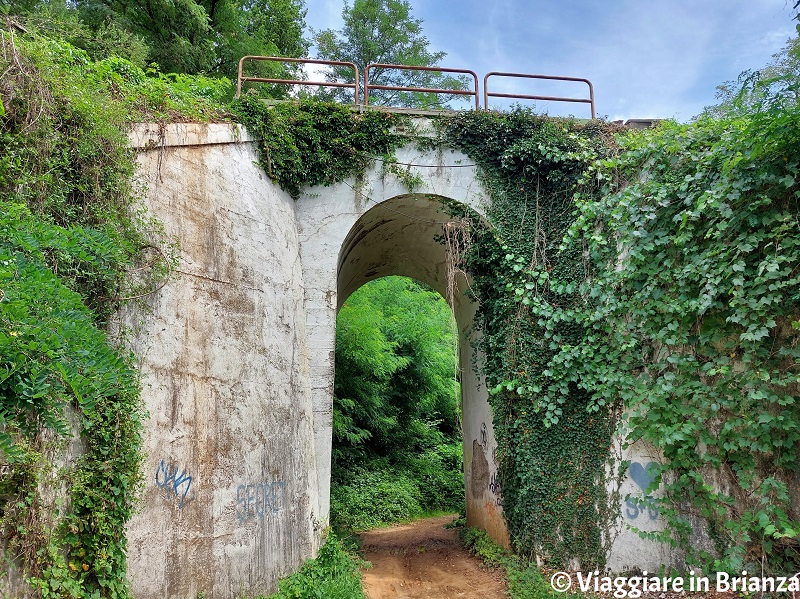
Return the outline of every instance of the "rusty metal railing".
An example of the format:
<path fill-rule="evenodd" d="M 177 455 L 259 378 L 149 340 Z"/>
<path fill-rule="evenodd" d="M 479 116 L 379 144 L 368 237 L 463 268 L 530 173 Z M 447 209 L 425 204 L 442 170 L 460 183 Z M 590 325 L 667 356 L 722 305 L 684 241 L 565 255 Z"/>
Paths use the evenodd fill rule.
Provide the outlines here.
<path fill-rule="evenodd" d="M 405 91 L 427 93 L 475 96 L 475 109 L 479 110 L 478 78 L 476 73 L 470 70 L 435 67 L 402 65 L 383 63 L 371 63 L 365 68 L 364 81 L 364 105 L 367 106 L 369 101 L 369 90 Z M 472 75 L 474 82 L 474 90 L 428 88 L 385 85 L 374 85 L 369 83 L 369 74 L 371 69 L 376 69 L 378 68 L 434 72 L 447 73 L 454 73 Z"/>
<path fill-rule="evenodd" d="M 306 85 L 322 87 L 327 87 L 350 88 L 354 89 L 354 104 L 359 105 L 359 72 L 357 66 L 353 63 L 349 62 L 278 57 L 246 56 L 239 60 L 238 71 L 237 88 L 235 97 L 239 97 L 241 93 L 242 83 L 247 82 L 257 82 L 296 85 Z M 329 66 L 342 66 L 351 67 L 354 72 L 354 83 L 308 81 L 304 80 L 293 80 L 243 76 L 243 66 L 245 61 L 269 61 L 286 63 L 317 64 Z"/>
<path fill-rule="evenodd" d="M 594 95 L 592 83 L 588 79 L 571 77 L 527 74 L 504 72 L 490 72 L 484 78 L 484 109 L 489 110 L 489 97 L 538 100 L 566 102 L 588 103 L 591 107 L 591 118 L 595 119 L 595 110 Z M 515 94 L 493 92 L 489 92 L 488 85 L 488 79 L 493 76 L 564 81 L 582 82 L 587 84 L 589 88 L 589 98 L 577 98 Z"/>
<path fill-rule="evenodd" d="M 292 85 L 302 85 L 324 87 L 349 88 L 354 90 L 354 105 L 362 106 L 359 102 L 359 69 L 354 63 L 349 62 L 278 57 L 246 56 L 239 61 L 236 97 L 240 96 L 243 82 L 259 82 Z M 474 96 L 476 110 L 480 109 L 479 87 L 477 74 L 473 70 L 435 67 L 402 65 L 383 63 L 373 63 L 366 66 L 364 74 L 363 107 L 369 105 L 369 90 L 401 91 L 468 96 Z M 590 104 L 592 120 L 596 117 L 593 86 L 590 80 L 584 78 L 504 72 L 490 72 L 484 76 L 483 85 L 484 109 L 489 110 L 489 97 L 580 103 Z M 315 64 L 330 66 L 343 66 L 353 69 L 353 83 L 310 81 L 294 79 L 283 79 L 243 76 L 243 66 L 246 61 L 269 61 L 286 63 Z M 370 70 L 380 68 L 470 75 L 475 83 L 473 89 L 449 89 L 369 84 Z M 489 92 L 488 82 L 490 77 L 505 77 L 587 83 L 589 90 L 589 98 L 583 98 Z"/>

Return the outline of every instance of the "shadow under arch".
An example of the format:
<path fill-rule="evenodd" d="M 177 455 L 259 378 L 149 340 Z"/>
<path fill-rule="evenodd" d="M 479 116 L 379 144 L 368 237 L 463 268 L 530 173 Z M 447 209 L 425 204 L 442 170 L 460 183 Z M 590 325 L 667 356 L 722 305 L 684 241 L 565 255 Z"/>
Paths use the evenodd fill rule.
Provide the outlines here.
<path fill-rule="evenodd" d="M 502 515 L 502 495 L 497 479 L 496 442 L 494 437 L 487 389 L 472 367 L 476 360 L 475 333 L 472 325 L 477 306 L 466 293 L 468 281 L 462 274 L 456 277 L 456 291 L 448 298 L 448 250 L 444 242 L 445 226 L 455 220 L 447 206 L 456 203 L 461 209 L 475 214 L 486 225 L 485 218 L 471 207 L 446 197 L 429 194 L 405 194 L 392 197 L 373 206 L 360 215 L 347 234 L 340 248 L 337 266 L 337 311 L 354 291 L 369 281 L 391 275 L 406 276 L 426 284 L 441 294 L 450 304 L 455 317 L 458 333 L 458 355 L 461 379 L 462 424 L 467 524 L 484 529 L 496 540 L 505 546 L 509 545 L 508 533 Z"/>

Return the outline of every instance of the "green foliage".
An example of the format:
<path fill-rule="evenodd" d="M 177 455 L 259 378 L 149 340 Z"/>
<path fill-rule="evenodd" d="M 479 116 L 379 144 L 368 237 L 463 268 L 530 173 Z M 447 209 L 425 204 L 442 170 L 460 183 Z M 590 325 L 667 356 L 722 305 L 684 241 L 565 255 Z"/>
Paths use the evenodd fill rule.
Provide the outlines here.
<path fill-rule="evenodd" d="M 316 559 L 308 560 L 299 571 L 279 583 L 279 591 L 268 599 L 364 599 L 364 594 L 361 584 L 361 579 L 356 559 L 345 547 L 343 543 L 334 533 L 330 532 Z"/>
<path fill-rule="evenodd" d="M 125 108 L 128 115 L 125 119 L 131 122 L 177 122 L 186 121 L 201 122 L 227 120 L 227 112 L 223 105 L 232 94 L 234 86 L 228 78 L 213 78 L 200 75 L 189 75 L 161 72 L 155 64 L 144 70 L 122 58 L 112 57 L 92 63 L 84 75 L 93 81 L 120 106 Z"/>
<path fill-rule="evenodd" d="M 800 423 L 796 401 L 799 379 L 797 343 L 800 253 L 797 240 L 798 188 L 796 73 L 750 83 L 751 92 L 730 100 L 731 105 L 690 125 L 665 124 L 662 129 L 624 136 L 621 155 L 617 156 L 607 127 L 538 120 L 522 113 L 461 115 L 446 123 L 445 136 L 481 164 L 492 199 L 488 215 L 496 231 L 477 230 L 467 263 L 481 301 L 479 317 L 499 444 L 504 506 L 515 546 L 558 565 L 579 556 L 582 568 L 603 563 L 603 532 L 615 508 L 604 490 L 605 464 L 620 407 L 626 410 L 625 430 L 630 441 L 642 439 L 658 449 L 664 460 L 655 483 L 664 493 L 658 508 L 668 524 L 664 532 L 645 534 L 686 550 L 689 562 L 708 570 L 738 571 L 756 566 L 794 572 L 798 561 L 798 515 L 790 497 L 798 466 Z M 712 553 L 690 545 L 698 516 L 706 521 L 705 531 L 716 544 Z"/>
<path fill-rule="evenodd" d="M 361 531 L 397 522 L 410 520 L 423 514 L 422 495 L 418 482 L 392 469 L 378 471 L 364 471 L 348 472 L 348 476 L 353 481 L 348 484 L 336 484 L 331 489 L 331 525 L 338 530 L 346 530 Z"/>
<path fill-rule="evenodd" d="M 458 388 L 455 381 L 454 342 L 449 308 L 440 295 L 409 279 L 398 277 L 388 277 L 365 284 L 349 298 L 340 311 L 337 322 L 336 377 L 334 389 L 332 523 L 337 528 L 363 529 L 416 517 L 427 511 L 458 510 L 463 501 L 462 453 L 458 420 Z"/>
<path fill-rule="evenodd" d="M 717 86 L 717 97 L 719 103 L 704 110 L 704 116 L 724 117 L 739 114 L 744 115 L 761 110 L 778 98 L 783 102 L 795 104 L 800 100 L 800 36 L 789 40 L 786 46 L 779 52 L 772 56 L 772 61 L 764 67 L 755 71 L 744 71 L 736 81 L 729 81 Z"/>
<path fill-rule="evenodd" d="M 800 438 L 798 321 L 800 317 L 800 241 L 798 234 L 800 149 L 796 132 L 800 122 L 800 109 L 792 98 L 779 94 L 753 110 L 722 119 L 702 118 L 690 125 L 665 124 L 658 130 L 629 137 L 619 158 L 598 163 L 586 180 L 603 184 L 602 193 L 581 196 L 579 218 L 570 232 L 575 244 L 587 248 L 591 276 L 580 286 L 587 306 L 575 311 L 539 304 L 539 318 L 581 323 L 585 334 L 560 348 L 547 367 L 559 374 L 552 386 L 577 385 L 593 390 L 593 407 L 622 399 L 630 415 L 626 423 L 631 439 L 646 439 L 665 457 L 658 479 L 665 494 L 658 508 L 668 524 L 664 533 L 651 535 L 688 550 L 690 561 L 710 570 L 738 571 L 756 566 L 794 573 L 800 560 L 800 517 L 790 499 L 800 465 L 797 449 Z M 690 546 L 692 514 L 704 517 L 717 550 L 710 553 Z M 551 285 L 565 291 L 565 283 Z"/>
<path fill-rule="evenodd" d="M 422 33 L 422 20 L 413 17 L 411 5 L 405 0 L 355 0 L 352 6 L 345 2 L 342 14 L 344 25 L 341 31 L 327 30 L 314 32 L 314 39 L 320 59 L 351 62 L 357 66 L 362 77 L 360 85 L 363 90 L 365 67 L 372 63 L 396 64 L 414 66 L 436 66 L 447 54 L 443 52 L 431 52 L 428 39 Z M 449 89 L 465 89 L 467 83 L 462 79 L 431 72 L 388 69 L 372 69 L 370 73 L 370 84 L 376 85 Z M 372 90 L 369 96 L 370 104 L 423 108 L 431 108 L 441 106 L 455 97 L 426 93 L 385 90 Z M 354 82 L 353 71 L 346 67 L 331 67 L 328 80 Z M 341 91 L 332 94 L 344 101 L 349 92 Z M 459 101 L 464 96 L 455 96 Z"/>
<path fill-rule="evenodd" d="M 555 599 L 559 597 L 565 597 L 569 599 L 580 597 L 578 593 L 559 593 L 554 590 L 544 574 L 536 565 L 516 556 L 510 554 L 489 537 L 485 531 L 475 528 L 463 528 L 460 532 L 461 539 L 467 549 L 482 560 L 488 566 L 494 568 L 501 568 L 505 570 L 508 583 L 508 594 L 513 599 Z"/>
<path fill-rule="evenodd" d="M 0 96 L 4 110 L 0 122 L 0 320 L 0 461 L 11 466 L 0 484 L 0 524 L 9 554 L 14 556 L 37 597 L 128 597 L 125 527 L 132 514 L 140 480 L 142 417 L 137 376 L 129 357 L 117 350 L 102 330 L 125 296 L 147 290 L 150 280 L 133 281 L 132 271 L 150 272 L 138 263 L 149 250 L 162 255 L 139 231 L 153 224 L 144 221 L 134 206 L 133 160 L 124 132 L 125 120 L 137 116 L 130 106 L 114 101 L 113 94 L 144 79 L 137 67 L 119 58 L 93 63 L 87 53 L 63 42 L 32 35 L 15 39 L 4 34 L 0 65 Z M 63 456 L 66 444 L 80 435 L 78 456 L 55 469 L 54 456 Z M 163 255 L 149 264 L 154 271 L 166 267 Z M 40 490 L 65 488 L 53 498 Z"/>
<path fill-rule="evenodd" d="M 607 529 L 618 511 L 614 501 L 608 496 L 605 483 L 611 438 L 616 426 L 617 410 L 612 401 L 599 411 L 589 411 L 593 398 L 587 389 L 575 384 L 559 386 L 557 394 L 549 391 L 554 375 L 547 365 L 560 346 L 581 336 L 581 327 L 537 318 L 534 301 L 568 307 L 581 303 L 575 294 L 553 294 L 549 282 L 553 276 L 576 285 L 584 280 L 583 259 L 579 250 L 559 251 L 561 239 L 574 219 L 573 193 L 591 163 L 609 152 L 611 126 L 540 117 L 519 109 L 510 113 L 461 113 L 443 123 L 444 141 L 462 149 L 481 166 L 483 179 L 492 199 L 487 211 L 493 230 L 453 206 L 455 214 L 473 219 L 472 243 L 464 265 L 473 278 L 473 288 L 480 300 L 475 324 L 482 330 L 481 345 L 486 360 L 481 369 L 492 392 L 491 401 L 497 438 L 504 512 L 515 548 L 522 553 L 535 553 L 549 563 L 562 564 L 577 556 L 583 567 L 603 567 Z"/>
<path fill-rule="evenodd" d="M 575 599 L 586 596 L 575 592 L 559 593 L 554 590 L 550 582 L 550 572 L 546 574 L 534 564 L 517 559 L 506 562 L 506 571 L 509 588 L 509 594 L 512 599 L 555 599 L 559 598 L 570 599 Z"/>
<path fill-rule="evenodd" d="M 298 57 L 307 53 L 309 44 L 303 37 L 305 10 L 303 0 L 147 0 L 140 2 L 129 2 L 122 0 L 82 0 L 66 3 L 49 0 L 28 0 L 9 3 L 11 12 L 21 15 L 27 25 L 45 33 L 67 39 L 75 45 L 88 51 L 95 60 L 111 55 L 130 59 L 141 68 L 148 61 L 155 62 L 160 70 L 170 73 L 193 74 L 210 73 L 235 78 L 239 59 L 245 55 L 275 55 Z"/>
<path fill-rule="evenodd" d="M 345 106 L 312 101 L 290 104 L 269 105 L 252 96 L 246 95 L 233 103 L 233 110 L 251 133 L 260 139 L 260 161 L 265 170 L 285 190 L 297 199 L 303 187 L 315 185 L 330 185 L 352 176 L 358 179 L 377 156 L 392 154 L 402 141 L 401 136 L 393 132 L 393 128 L 403 120 L 402 116 L 371 111 L 358 115 Z"/>
<path fill-rule="evenodd" d="M 484 531 L 478 528 L 466 527 L 460 529 L 459 535 L 466 548 L 472 553 L 478 557 L 487 565 L 491 567 L 499 567 L 508 556 L 508 552 L 500 546 Z"/>
<path fill-rule="evenodd" d="M 310 43 L 303 37 L 306 11 L 303 0 L 230 0 L 222 2 L 205 0 L 203 4 L 210 15 L 213 28 L 216 32 L 219 45 L 216 49 L 217 57 L 214 71 L 232 78 L 236 76 L 239 60 L 246 55 L 265 56 L 302 57 L 307 55 Z M 275 75 L 285 77 L 287 73 L 278 71 Z"/>
<path fill-rule="evenodd" d="M 150 49 L 145 40 L 141 37 L 124 28 L 109 18 L 104 17 L 90 24 L 84 17 L 88 16 L 83 9 L 76 9 L 78 5 L 57 0 L 17 0 L 9 3 L 0 2 L 0 14 L 6 10 L 22 23 L 29 32 L 37 32 L 48 37 L 65 40 L 75 47 L 85 50 L 93 60 L 99 60 L 111 55 L 126 58 L 141 68 L 146 65 Z"/>
<path fill-rule="evenodd" d="M 69 289 L 63 281 L 75 284 L 74 277 L 93 282 L 117 276 L 115 269 L 127 256 L 103 255 L 105 249 L 119 250 L 107 237 L 78 227 L 66 230 L 34 218 L 25 206 L 3 202 L 0 220 L 0 287 L 3 291 L 0 314 L 4 332 L 0 334 L 0 354 L 3 358 L 0 385 L 2 404 L 0 423 L 10 426 L 31 437 L 41 423 L 67 437 L 69 428 L 64 416 L 64 407 L 74 400 L 87 417 L 94 412 L 98 401 L 136 390 L 133 373 L 121 358 L 108 345 L 104 335 L 94 326 L 94 320 L 79 294 Z M 58 279 L 44 261 L 46 251 L 58 255 L 58 264 L 77 264 L 76 269 L 65 268 L 66 274 Z M 9 434 L 0 432 L 0 447 L 12 460 L 17 454 Z"/>
<path fill-rule="evenodd" d="M 341 309 L 337 321 L 336 373 L 334 413 L 335 463 L 347 463 L 361 446 L 379 455 L 438 444 L 442 439 L 433 431 L 451 435 L 458 430 L 457 414 L 457 388 L 454 378 L 455 371 L 454 342 L 449 308 L 440 295 L 409 279 L 397 277 L 387 277 L 367 284 L 353 294 Z"/>

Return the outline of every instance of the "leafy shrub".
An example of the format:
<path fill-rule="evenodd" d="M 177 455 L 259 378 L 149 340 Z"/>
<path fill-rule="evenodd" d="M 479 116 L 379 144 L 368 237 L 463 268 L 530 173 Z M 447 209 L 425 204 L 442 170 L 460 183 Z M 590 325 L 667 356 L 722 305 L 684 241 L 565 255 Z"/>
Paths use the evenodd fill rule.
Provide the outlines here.
<path fill-rule="evenodd" d="M 452 443 L 439 445 L 416 456 L 410 456 L 403 461 L 404 471 L 418 486 L 422 499 L 422 506 L 425 511 L 438 511 L 459 512 L 464 503 L 463 451 L 461 443 Z"/>
<path fill-rule="evenodd" d="M 364 530 L 391 523 L 411 519 L 422 515 L 424 511 L 422 505 L 423 498 L 418 485 L 404 474 L 388 470 L 384 471 L 364 471 L 352 476 L 349 484 L 333 486 L 331 492 L 331 523 L 334 528 L 341 529 Z"/>
<path fill-rule="evenodd" d="M 279 582 L 279 591 L 268 599 L 362 599 L 364 595 L 357 563 L 347 551 L 339 538 L 331 532 L 316 559 L 308 560 L 299 571 Z"/>
<path fill-rule="evenodd" d="M 18 556 L 23 576 L 39 595 L 83 598 L 128 597 L 125 526 L 132 514 L 140 481 L 142 408 L 139 399 L 138 377 L 128 356 L 116 348 L 104 331 L 109 319 L 134 288 L 130 273 L 139 269 L 136 262 L 152 242 L 143 238 L 145 223 L 135 206 L 133 155 L 125 134 L 125 122 L 139 114 L 113 94 L 148 82 L 137 67 L 119 58 L 94 63 L 86 53 L 64 42 L 32 35 L 19 38 L 0 34 L 0 216 L 0 459 L 11 466 L 7 479 L 15 485 L 0 488 L 0 526 L 9 555 Z M 56 471 L 48 457 L 79 432 L 83 451 L 78 458 Z M 56 487 L 64 492 L 50 496 L 41 489 Z M 164 259 L 151 263 L 154 271 L 166 266 Z"/>
<path fill-rule="evenodd" d="M 508 592 L 512 599 L 554 599 L 558 598 L 571 599 L 581 597 L 576 593 L 557 593 L 552 587 L 548 579 L 549 574 L 545 575 L 542 570 L 532 563 L 519 556 L 513 555 L 501 547 L 482 530 L 475 528 L 463 528 L 460 532 L 460 536 L 466 548 L 490 567 L 496 567 L 505 569 L 509 587 Z"/>
<path fill-rule="evenodd" d="M 460 537 L 465 546 L 470 552 L 479 557 L 488 565 L 494 567 L 502 565 L 508 556 L 508 552 L 501 547 L 484 531 L 480 529 L 471 527 L 465 527 L 460 530 Z"/>

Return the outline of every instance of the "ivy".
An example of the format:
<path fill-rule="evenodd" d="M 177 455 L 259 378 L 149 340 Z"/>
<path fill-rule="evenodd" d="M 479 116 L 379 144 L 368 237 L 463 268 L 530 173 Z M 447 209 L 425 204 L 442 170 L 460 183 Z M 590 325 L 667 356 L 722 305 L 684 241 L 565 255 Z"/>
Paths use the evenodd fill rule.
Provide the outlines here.
<path fill-rule="evenodd" d="M 572 381 L 562 382 L 549 366 L 563 345 L 577 342 L 584 330 L 581 324 L 543 318 L 537 306 L 575 307 L 582 303 L 577 293 L 560 293 L 551 288 L 551 279 L 565 281 L 575 290 L 585 278 L 584 259 L 579 249 L 560 250 L 561 240 L 575 218 L 574 192 L 594 161 L 612 155 L 614 126 L 540 117 L 522 109 L 507 113 L 461 113 L 442 124 L 444 141 L 463 150 L 478 163 L 491 200 L 487 212 L 491 230 L 474 221 L 473 243 L 465 261 L 479 302 L 476 325 L 482 332 L 480 344 L 486 362 L 480 366 L 490 388 L 505 514 L 516 550 L 526 554 L 535 554 L 552 564 L 565 564 L 577 557 L 584 568 L 604 566 L 610 527 L 617 514 L 617 505 L 606 489 L 606 467 L 610 459 L 611 440 L 617 424 L 619 402 L 610 401 L 600 410 L 592 409 L 596 402 L 591 390 Z"/>
<path fill-rule="evenodd" d="M 798 565 L 798 516 L 791 500 L 799 467 L 800 411 L 797 406 L 800 255 L 798 236 L 798 106 L 775 98 L 719 118 L 705 117 L 690 125 L 667 123 L 657 130 L 615 136 L 612 126 L 539 119 L 523 113 L 458 115 L 444 126 L 445 138 L 479 162 L 492 199 L 487 213 L 494 230 L 478 228 L 467 262 L 480 302 L 478 321 L 498 439 L 506 514 L 516 548 L 562 564 L 577 556 L 583 567 L 602 563 L 608 522 L 616 515 L 612 498 L 603 493 L 612 434 L 619 429 L 630 443 L 641 439 L 657 449 L 663 459 L 653 486 L 663 490 L 657 506 L 667 525 L 662 533 L 640 533 L 684 550 L 688 563 L 708 571 L 764 568 L 793 573 Z"/>
<path fill-rule="evenodd" d="M 375 111 L 355 113 L 348 106 L 308 100 L 297 103 L 268 104 L 254 96 L 246 95 L 232 105 L 239 118 L 259 141 L 261 165 L 270 176 L 294 198 L 299 197 L 302 187 L 318 185 L 329 185 L 353 177 L 358 181 L 377 157 L 386 157 L 386 164 L 393 165 L 392 156 L 396 148 L 406 143 L 407 138 L 394 130 L 408 120 L 399 114 Z"/>
<path fill-rule="evenodd" d="M 126 61 L 94 63 L 83 52 L 64 43 L 34 35 L 19 38 L 1 31 L 0 94 L 4 111 L 0 118 L 0 302 L 0 524 L 5 547 L 4 564 L 20 569 L 32 596 L 81 598 L 128 597 L 125 528 L 133 512 L 140 481 L 142 411 L 137 375 L 131 357 L 117 347 L 105 331 L 125 297 L 148 292 L 155 277 L 168 266 L 164 256 L 141 232 L 154 227 L 134 208 L 133 155 L 124 132 L 124 123 L 138 114 L 130 106 L 149 107 L 149 100 L 134 101 L 132 87 L 118 76 Z M 133 272 L 149 274 L 134 280 Z"/>
<path fill-rule="evenodd" d="M 563 345 L 549 367 L 559 373 L 558 384 L 579 385 L 594 392 L 596 408 L 604 401 L 623 400 L 627 413 L 628 439 L 644 439 L 659 450 L 664 459 L 656 482 L 665 492 L 658 508 L 668 524 L 663 533 L 649 535 L 686 550 L 689 562 L 710 570 L 762 569 L 794 573 L 800 560 L 799 521 L 791 496 L 799 469 L 800 411 L 797 401 L 800 378 L 798 339 L 800 287 L 799 189 L 800 149 L 796 135 L 800 114 L 797 104 L 779 102 L 760 106 L 726 118 L 702 118 L 689 125 L 667 123 L 657 130 L 628 137 L 618 158 L 597 163 L 585 179 L 587 189 L 602 184 L 601 193 L 580 193 L 579 216 L 569 235 L 570 247 L 585 247 L 589 258 L 589 276 L 580 286 L 587 303 L 578 310 L 549 309 L 552 318 L 582 324 L 586 332 L 575 342 Z M 690 542 L 691 536 L 705 533 L 715 543 L 712 551 Z M 696 521 L 706 521 L 698 531 Z"/>

